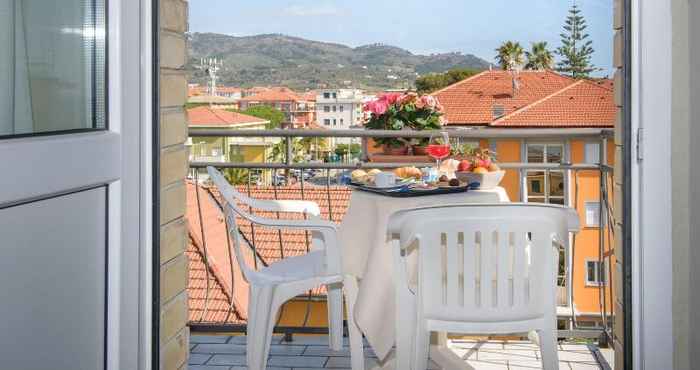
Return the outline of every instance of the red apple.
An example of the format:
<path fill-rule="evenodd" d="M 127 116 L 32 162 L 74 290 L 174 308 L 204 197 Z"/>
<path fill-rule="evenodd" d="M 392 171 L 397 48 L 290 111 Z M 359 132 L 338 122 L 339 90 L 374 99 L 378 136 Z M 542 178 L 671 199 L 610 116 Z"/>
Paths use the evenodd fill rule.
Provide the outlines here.
<path fill-rule="evenodd" d="M 458 166 L 458 171 L 463 172 L 469 172 L 472 166 L 471 162 L 467 160 L 461 160 Z"/>

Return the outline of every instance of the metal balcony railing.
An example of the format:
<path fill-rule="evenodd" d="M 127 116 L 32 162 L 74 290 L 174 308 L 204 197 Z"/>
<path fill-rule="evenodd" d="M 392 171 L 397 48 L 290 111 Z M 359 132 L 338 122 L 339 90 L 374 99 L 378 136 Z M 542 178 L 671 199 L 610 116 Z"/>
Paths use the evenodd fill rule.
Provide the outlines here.
<path fill-rule="evenodd" d="M 341 215 L 334 215 L 331 205 L 331 190 L 343 185 L 339 179 L 344 171 L 360 168 L 392 169 L 406 166 L 429 167 L 435 163 L 393 163 L 371 162 L 367 142 L 372 138 L 428 138 L 435 132 L 427 131 L 325 130 L 241 130 L 237 131 L 212 129 L 190 131 L 190 137 L 234 137 L 257 138 L 282 138 L 286 151 L 280 160 L 273 162 L 209 162 L 203 161 L 189 162 L 194 182 L 199 181 L 198 174 L 208 166 L 224 169 L 239 169 L 245 171 L 241 189 L 249 192 L 258 184 L 271 187 L 276 197 L 279 189 L 291 177 L 295 177 L 303 201 L 311 184 L 324 187 L 327 195 L 328 216 L 331 220 L 339 221 Z M 600 263 L 610 259 L 614 234 L 614 222 L 609 189 L 612 183 L 613 167 L 608 164 L 608 143 L 614 132 L 608 129 L 511 129 L 469 128 L 465 129 L 449 129 L 450 137 L 467 140 L 529 140 L 539 142 L 582 140 L 600 142 L 599 163 L 570 163 L 562 159 L 562 163 L 541 163 L 499 162 L 499 166 L 506 171 L 518 171 L 521 178 L 525 171 L 541 171 L 548 175 L 551 171 L 563 172 L 571 179 L 574 189 L 567 202 L 575 207 L 579 204 L 579 172 L 593 171 L 599 174 L 598 254 L 597 258 Z M 586 329 L 577 327 L 572 277 L 575 267 L 573 263 L 577 237 L 572 236 L 571 249 L 567 251 L 564 271 L 560 271 L 560 280 L 564 282 L 557 288 L 559 308 L 570 312 L 566 319 L 565 329 L 560 330 L 560 338 L 610 338 L 613 315 L 612 267 L 607 269 L 608 276 L 599 287 L 600 313 L 603 329 Z M 353 138 L 361 141 L 362 152 L 356 162 L 334 163 L 319 161 L 299 161 L 293 150 L 295 138 Z M 219 324 L 199 322 L 195 321 L 189 324 L 194 331 L 245 332 L 245 325 Z M 290 336 L 295 333 L 328 333 L 326 328 L 308 326 L 310 306 L 308 304 L 303 326 L 294 327 L 276 327 L 275 331 Z M 284 257 L 283 235 L 279 233 L 279 255 Z M 258 256 L 254 236 L 249 242 L 255 256 Z M 311 294 L 305 300 L 311 304 Z M 202 230 L 203 238 L 206 239 L 206 230 Z M 231 264 L 230 269 L 239 268 Z M 231 286 L 236 287 L 232 280 Z"/>

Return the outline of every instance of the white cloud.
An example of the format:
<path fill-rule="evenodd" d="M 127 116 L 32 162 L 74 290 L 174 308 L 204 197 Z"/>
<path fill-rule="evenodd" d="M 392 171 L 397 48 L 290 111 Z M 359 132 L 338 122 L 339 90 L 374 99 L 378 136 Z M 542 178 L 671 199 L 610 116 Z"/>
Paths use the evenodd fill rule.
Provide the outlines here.
<path fill-rule="evenodd" d="M 330 4 L 317 4 L 315 5 L 310 4 L 306 5 L 292 5 L 288 7 L 283 11 L 285 15 L 300 17 L 329 16 L 341 14 L 340 13 L 339 9 L 334 6 Z"/>

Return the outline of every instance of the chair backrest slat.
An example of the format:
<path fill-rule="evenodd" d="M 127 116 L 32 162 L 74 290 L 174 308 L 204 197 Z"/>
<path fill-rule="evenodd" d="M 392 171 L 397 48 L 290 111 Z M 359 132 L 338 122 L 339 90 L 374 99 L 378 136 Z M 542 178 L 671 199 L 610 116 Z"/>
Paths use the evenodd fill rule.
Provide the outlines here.
<path fill-rule="evenodd" d="M 497 258 L 498 262 L 496 267 L 497 271 L 497 280 L 496 284 L 497 288 L 497 306 L 502 309 L 510 306 L 512 302 L 512 297 L 510 289 L 510 281 L 509 277 L 511 269 L 510 258 L 510 235 L 511 233 L 506 230 L 500 230 L 497 235 Z"/>
<path fill-rule="evenodd" d="M 419 270 L 418 281 L 424 314 L 428 318 L 459 321 L 524 320 L 542 317 L 555 305 L 557 252 L 551 243 L 555 236 L 562 240 L 568 237 L 570 209 L 559 207 L 536 206 L 510 208 L 506 206 L 473 206 L 441 207 L 404 212 L 401 231 L 401 240 L 417 240 L 419 255 Z"/>
<path fill-rule="evenodd" d="M 459 291 L 459 283 L 461 272 L 461 259 L 458 255 L 457 235 L 453 233 L 448 234 L 442 234 L 440 239 L 444 239 L 446 252 L 446 274 L 446 288 L 447 304 L 457 306 L 461 295 Z"/>
<path fill-rule="evenodd" d="M 477 276 L 477 249 L 475 235 L 466 231 L 462 232 L 463 246 L 463 259 L 462 257 L 464 279 L 463 296 L 464 296 L 463 305 L 465 307 L 474 307 L 476 304 L 477 284 L 476 286 Z"/>
<path fill-rule="evenodd" d="M 481 292 L 480 307 L 489 307 L 492 305 L 493 289 L 492 282 L 493 284 L 493 260 L 494 256 L 493 243 L 493 233 L 487 228 L 485 228 L 479 232 L 480 246 L 480 252 L 481 258 L 479 262 L 480 266 L 481 274 L 480 278 Z"/>
<path fill-rule="evenodd" d="M 526 242 L 527 234 L 522 232 L 518 233 L 513 233 L 513 306 L 521 306 L 525 304 L 526 300 L 526 283 L 528 267 L 528 263 L 526 251 Z"/>

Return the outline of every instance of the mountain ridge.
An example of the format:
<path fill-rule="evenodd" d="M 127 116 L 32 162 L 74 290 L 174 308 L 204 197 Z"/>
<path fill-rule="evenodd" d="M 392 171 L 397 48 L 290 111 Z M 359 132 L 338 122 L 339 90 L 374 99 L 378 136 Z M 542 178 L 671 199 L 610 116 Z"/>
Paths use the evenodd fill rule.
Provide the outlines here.
<path fill-rule="evenodd" d="M 203 83 L 207 80 L 203 71 L 197 69 L 200 58 L 218 58 L 223 60 L 223 67 L 219 73 L 219 84 L 244 87 L 278 85 L 283 85 L 299 90 L 304 90 L 331 87 L 351 87 L 372 90 L 399 88 L 412 88 L 417 76 L 432 73 L 438 73 L 455 68 L 488 69 L 489 63 L 471 54 L 455 52 L 425 55 L 416 54 L 396 46 L 378 43 L 352 47 L 338 43 L 310 40 L 299 37 L 280 34 L 264 34 L 249 36 L 235 36 L 213 33 L 190 33 L 187 39 L 190 58 L 186 66 L 192 83 Z"/>

